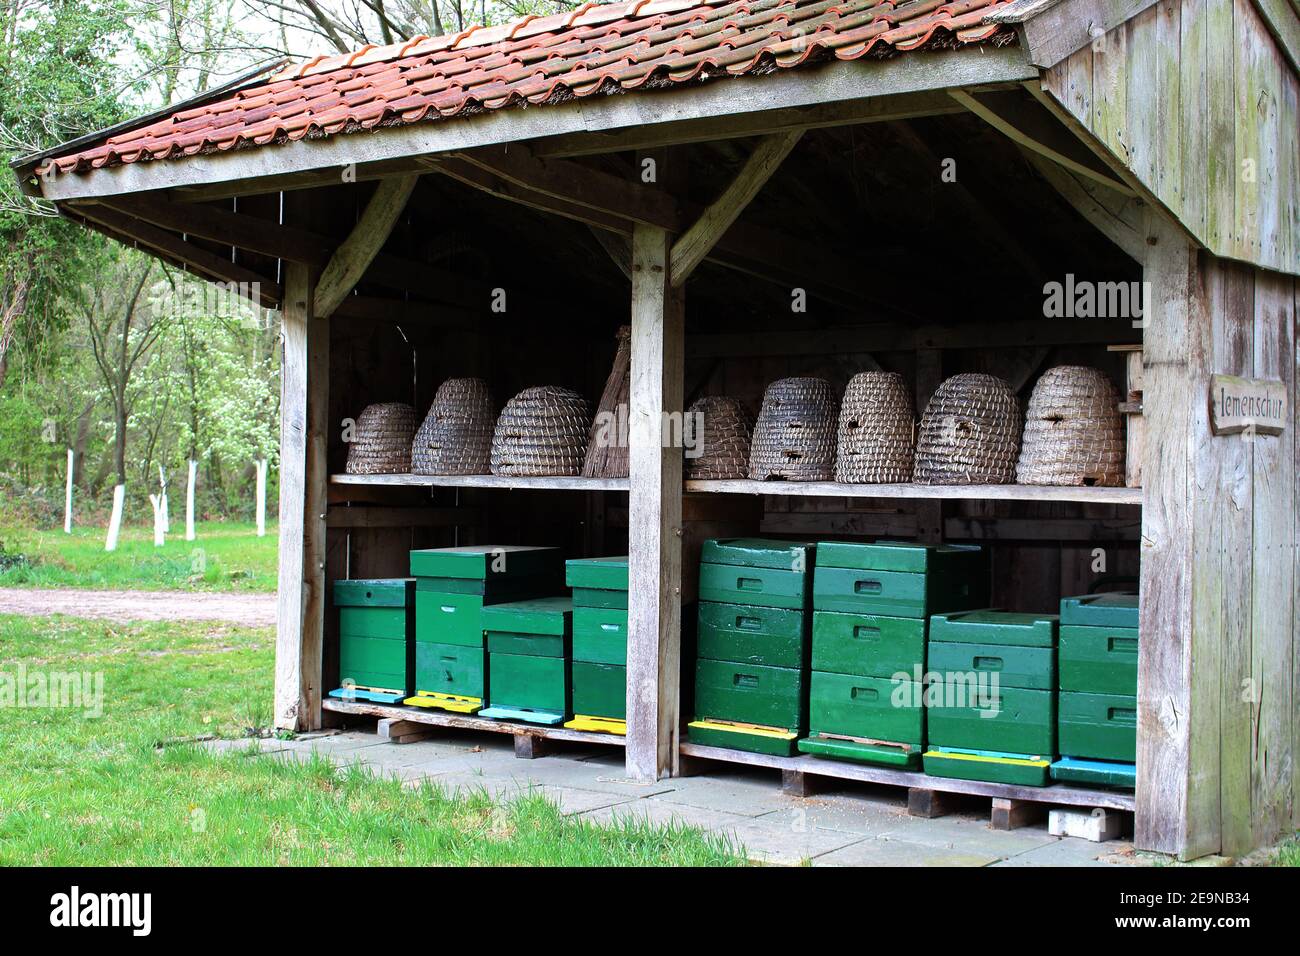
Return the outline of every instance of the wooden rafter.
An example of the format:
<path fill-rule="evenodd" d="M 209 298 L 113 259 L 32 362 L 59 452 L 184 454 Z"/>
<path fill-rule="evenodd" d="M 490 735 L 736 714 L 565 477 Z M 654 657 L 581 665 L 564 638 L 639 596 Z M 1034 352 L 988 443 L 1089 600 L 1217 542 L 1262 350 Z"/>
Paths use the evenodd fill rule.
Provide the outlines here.
<path fill-rule="evenodd" d="M 418 180 L 417 174 L 382 181 L 367 205 L 354 229 L 338 248 L 322 272 L 313 300 L 314 314 L 322 318 L 330 315 L 363 277 L 391 233 Z"/>
<path fill-rule="evenodd" d="M 207 205 L 173 202 L 154 197 L 126 196 L 103 200 L 101 204 L 161 228 L 288 261 L 323 267 L 332 257 L 333 244 L 326 238 L 310 232 L 245 214 Z"/>
<path fill-rule="evenodd" d="M 1067 170 L 1026 149 L 1024 153 L 1027 159 L 1052 187 L 1082 216 L 1129 256 L 1139 263 L 1144 262 L 1149 248 L 1146 242 L 1142 207 L 1138 200 L 1098 186 L 1089 179 L 1075 177 Z"/>
<path fill-rule="evenodd" d="M 704 210 L 690 227 L 673 244 L 671 252 L 673 285 L 680 287 L 720 240 L 742 212 L 775 172 L 803 135 L 803 130 L 797 129 L 772 135 L 763 139 L 736 176 L 717 199 Z"/>
<path fill-rule="evenodd" d="M 212 280 L 229 283 L 236 288 L 247 288 L 257 304 L 268 307 L 277 307 L 281 298 L 281 287 L 273 280 L 185 240 L 177 235 L 113 209 L 97 205 L 83 205 L 75 208 L 72 212 L 90 222 L 97 224 L 118 238 L 129 240 L 165 258 L 181 263 Z"/>
<path fill-rule="evenodd" d="M 1122 182 L 1065 127 L 1035 101 L 1016 91 L 974 94 L 959 90 L 950 90 L 949 95 L 977 116 L 1018 144 L 1076 173 L 1124 194 L 1132 196 L 1133 190 Z"/>

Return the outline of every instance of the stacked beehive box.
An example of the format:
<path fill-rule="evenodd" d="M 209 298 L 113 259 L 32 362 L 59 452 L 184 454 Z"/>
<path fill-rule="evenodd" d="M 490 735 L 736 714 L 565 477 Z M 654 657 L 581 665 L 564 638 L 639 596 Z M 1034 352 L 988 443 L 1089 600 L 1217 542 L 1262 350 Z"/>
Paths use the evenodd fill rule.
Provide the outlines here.
<path fill-rule="evenodd" d="M 334 604 L 339 609 L 340 661 L 341 687 L 330 692 L 331 697 L 383 703 L 398 703 L 410 693 L 413 668 L 413 646 L 409 639 L 414 630 L 415 612 L 415 581 L 408 579 L 373 579 L 369 580 L 338 580 L 334 582 Z"/>
<path fill-rule="evenodd" d="M 1052 766 L 1052 777 L 1058 780 L 1134 788 L 1135 782 L 1137 661 L 1138 649 L 1138 595 L 1128 591 L 1062 599 L 1059 657 L 1059 749 L 1063 757 Z"/>
<path fill-rule="evenodd" d="M 566 595 L 484 606 L 482 612 L 488 661 L 488 706 L 481 711 L 481 716 L 550 725 L 562 724 L 571 714 L 570 678 L 572 602 Z"/>
<path fill-rule="evenodd" d="M 930 546 L 888 542 L 865 544 L 823 542 L 818 544 L 813 592 L 812 663 L 809 737 L 799 742 L 799 750 L 809 754 L 917 769 L 926 738 L 922 679 L 926 661 L 927 616 L 935 610 L 977 607 L 988 601 L 987 556 L 976 546 Z"/>
<path fill-rule="evenodd" d="M 626 735 L 626 677 L 628 606 L 628 558 L 620 557 L 569 560 L 566 564 L 566 582 L 572 590 L 572 704 L 574 717 L 565 727 Z"/>
<path fill-rule="evenodd" d="M 932 679 L 942 682 L 927 693 L 929 748 L 923 758 L 926 773 L 938 776 L 1037 786 L 1047 784 L 1048 770 L 1056 751 L 1056 616 L 984 610 L 933 616 L 930 623 L 929 670 Z"/>
<path fill-rule="evenodd" d="M 445 549 L 415 550 L 410 553 L 411 572 L 415 578 L 414 689 L 406 704 L 471 714 L 482 708 L 487 689 L 484 628 L 481 616 L 485 607 L 504 602 L 555 594 L 560 588 L 562 577 L 562 555 L 557 548 L 479 545 Z"/>
<path fill-rule="evenodd" d="M 768 754 L 791 755 L 806 726 L 809 608 L 814 544 L 758 539 L 723 539 L 704 542 L 700 568 L 695 703 L 697 719 L 688 725 L 692 742 Z"/>

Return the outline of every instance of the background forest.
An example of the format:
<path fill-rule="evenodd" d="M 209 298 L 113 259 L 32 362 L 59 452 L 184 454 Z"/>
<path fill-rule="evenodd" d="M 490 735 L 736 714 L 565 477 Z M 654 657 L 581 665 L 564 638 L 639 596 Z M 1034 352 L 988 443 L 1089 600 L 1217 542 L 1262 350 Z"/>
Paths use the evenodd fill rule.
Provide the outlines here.
<path fill-rule="evenodd" d="M 59 218 L 52 206 L 22 196 L 9 170 L 0 170 L 0 519 L 47 527 L 61 523 L 68 448 L 74 449 L 77 523 L 103 522 L 116 484 L 125 484 L 127 523 L 150 520 L 148 494 L 157 490 L 160 466 L 171 485 L 173 502 L 183 495 L 187 459 L 198 460 L 197 511 L 206 520 L 250 519 L 257 458 L 269 459 L 269 508 L 277 501 L 279 360 L 278 317 L 136 252 Z M 173 105 L 281 60 L 458 30 L 475 23 L 498 23 L 531 13 L 552 13 L 578 5 L 566 0 L 217 0 L 0 0 L 0 154 L 6 162 L 150 111 Z"/>

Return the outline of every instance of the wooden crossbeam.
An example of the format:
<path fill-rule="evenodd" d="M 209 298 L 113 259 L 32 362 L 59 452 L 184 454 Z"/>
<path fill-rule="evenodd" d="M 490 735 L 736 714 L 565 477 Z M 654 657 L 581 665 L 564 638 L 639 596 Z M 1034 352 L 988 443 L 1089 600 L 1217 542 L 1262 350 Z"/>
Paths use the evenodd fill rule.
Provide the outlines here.
<path fill-rule="evenodd" d="M 335 252 L 322 272 L 313 300 L 314 314 L 320 318 L 328 317 L 360 281 L 390 235 L 418 180 L 418 174 L 382 180 L 353 230 Z"/>
<path fill-rule="evenodd" d="M 101 205 L 85 204 L 75 206 L 72 211 L 86 220 L 98 224 L 118 237 L 130 240 L 165 258 L 180 262 L 212 280 L 229 283 L 236 291 L 247 289 L 258 305 L 275 308 L 281 300 L 281 289 L 278 283 L 254 271 L 186 241 L 180 236 L 139 220 L 122 212 Z"/>
<path fill-rule="evenodd" d="M 776 171 L 803 135 L 803 130 L 796 129 L 772 135 L 763 139 L 737 175 L 722 193 L 673 244 L 671 252 L 673 285 L 680 287 L 720 240 L 740 214 Z"/>
<path fill-rule="evenodd" d="M 330 260 L 334 245 L 325 238 L 310 232 L 245 214 L 202 204 L 178 203 L 154 197 L 122 196 L 104 200 L 102 204 L 145 222 L 174 232 L 289 261 L 322 267 Z"/>
<path fill-rule="evenodd" d="M 608 231 L 630 236 L 633 223 L 616 212 L 603 210 L 590 204 L 559 196 L 506 179 L 489 169 L 464 159 L 449 158 L 426 160 L 426 166 L 467 186 L 500 198 L 546 212 L 589 224 Z"/>
<path fill-rule="evenodd" d="M 994 128 L 1018 144 L 1080 175 L 1127 195 L 1133 195 L 1133 191 L 1122 182 L 1049 112 L 1019 92 L 1013 91 L 973 94 L 960 90 L 950 90 L 949 95 Z"/>

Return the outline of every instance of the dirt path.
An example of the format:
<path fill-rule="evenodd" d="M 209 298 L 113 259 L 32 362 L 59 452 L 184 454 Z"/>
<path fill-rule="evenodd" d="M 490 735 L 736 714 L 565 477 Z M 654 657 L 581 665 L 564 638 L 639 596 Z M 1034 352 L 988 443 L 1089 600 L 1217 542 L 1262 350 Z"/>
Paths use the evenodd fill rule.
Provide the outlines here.
<path fill-rule="evenodd" d="M 0 614 L 17 614 L 35 616 L 62 614 L 75 617 L 108 619 L 118 621 L 200 620 L 221 621 L 244 626 L 275 626 L 276 595 L 261 593 L 226 593 L 131 591 L 104 591 L 69 589 L 0 588 Z"/>

